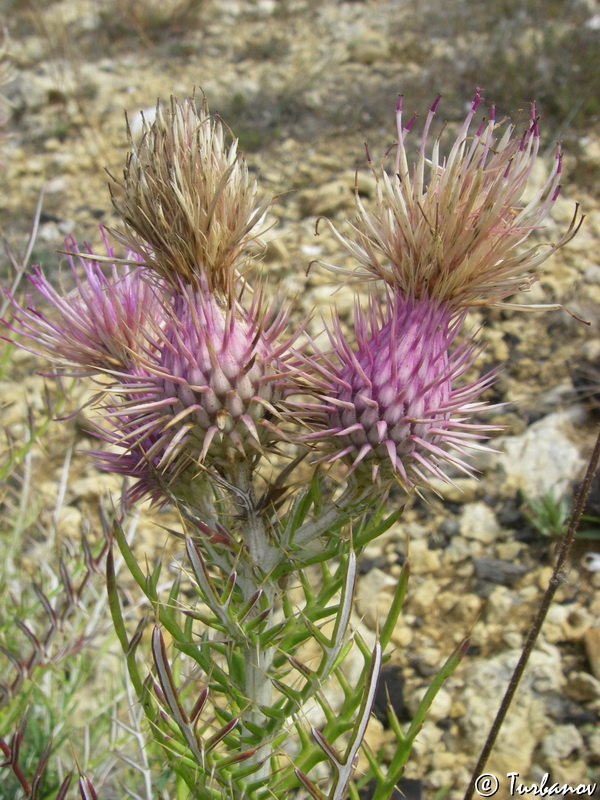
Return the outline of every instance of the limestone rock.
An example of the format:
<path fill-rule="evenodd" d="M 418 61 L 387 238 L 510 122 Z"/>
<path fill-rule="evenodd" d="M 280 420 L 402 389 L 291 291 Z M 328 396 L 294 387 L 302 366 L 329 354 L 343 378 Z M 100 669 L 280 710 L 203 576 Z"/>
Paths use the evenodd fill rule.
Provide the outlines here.
<path fill-rule="evenodd" d="M 584 463 L 578 448 L 572 439 L 572 423 L 566 412 L 556 412 L 531 425 L 521 436 L 503 438 L 501 442 L 503 454 L 498 461 L 507 474 L 507 479 L 513 487 L 519 489 L 526 495 L 537 498 L 553 490 L 557 494 L 565 491 L 568 486 L 578 475 Z"/>

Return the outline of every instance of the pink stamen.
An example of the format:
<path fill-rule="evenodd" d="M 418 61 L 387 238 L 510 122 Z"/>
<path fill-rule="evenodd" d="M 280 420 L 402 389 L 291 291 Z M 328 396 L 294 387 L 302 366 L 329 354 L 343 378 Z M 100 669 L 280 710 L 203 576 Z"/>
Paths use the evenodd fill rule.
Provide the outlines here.
<path fill-rule="evenodd" d="M 442 95 L 438 94 L 436 98 L 432 104 L 430 108 L 430 112 L 431 114 L 435 114 L 438 105 L 441 99 Z"/>
<path fill-rule="evenodd" d="M 482 89 L 478 88 L 474 97 L 470 113 L 471 117 L 474 115 L 478 107 L 483 100 L 482 93 L 481 95 Z"/>

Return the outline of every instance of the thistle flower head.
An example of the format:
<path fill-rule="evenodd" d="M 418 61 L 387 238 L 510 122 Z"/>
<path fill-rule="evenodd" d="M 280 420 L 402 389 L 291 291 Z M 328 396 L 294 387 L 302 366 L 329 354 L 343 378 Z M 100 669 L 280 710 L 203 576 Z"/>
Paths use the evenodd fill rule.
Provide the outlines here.
<path fill-rule="evenodd" d="M 75 288 L 67 294 L 59 293 L 36 266 L 28 278 L 36 293 L 57 311 L 55 318 L 38 311 L 31 296 L 23 307 L 10 297 L 15 314 L 11 323 L 3 322 L 31 345 L 20 342 L 21 347 L 44 356 L 57 365 L 61 373 L 80 376 L 91 375 L 101 372 L 112 374 L 128 370 L 140 352 L 148 346 L 142 333 L 148 326 L 148 320 L 155 319 L 158 309 L 157 284 L 139 278 L 141 274 L 130 266 L 124 269 L 113 262 L 108 269 L 110 277 L 103 272 L 97 262 L 88 260 L 89 251 L 81 255 L 74 240 L 67 240 L 66 247 Z M 131 264 L 138 260 L 135 254 L 129 253 L 127 259 Z M 109 259 L 114 256 L 103 233 Z"/>
<path fill-rule="evenodd" d="M 492 427 L 469 422 L 471 415 L 486 405 L 477 399 L 493 380 L 493 373 L 457 389 L 456 382 L 472 364 L 479 350 L 471 338 L 456 342 L 465 314 L 455 316 L 449 304 L 425 297 L 409 299 L 395 293 L 387 297 L 384 306 L 373 296 L 366 312 L 356 305 L 354 321 L 355 345 L 349 343 L 336 316 L 328 332 L 332 347 L 329 355 L 321 355 L 318 379 L 325 390 L 315 416 L 318 429 L 304 437 L 326 451 L 321 460 L 331 462 L 342 458 L 352 470 L 368 468 L 372 481 L 388 480 L 393 475 L 407 490 L 428 483 L 433 476 L 448 481 L 445 469 L 451 464 L 470 475 L 470 468 L 460 455 L 465 449 L 482 447 L 478 443 Z"/>
<path fill-rule="evenodd" d="M 282 400 L 288 384 L 285 362 L 289 342 L 279 343 L 278 338 L 286 321 L 285 311 L 267 321 L 257 297 L 248 312 L 239 308 L 225 310 L 205 288 L 184 287 L 173 299 L 162 303 L 160 317 L 154 327 L 153 352 L 139 359 L 136 374 L 114 386 L 103 407 L 102 418 L 109 424 L 96 428 L 99 437 L 122 449 L 126 453 L 95 453 L 96 461 L 105 469 L 136 477 L 135 498 L 147 493 L 154 499 L 164 498 L 164 486 L 177 485 L 179 494 L 189 480 L 197 475 L 201 465 L 225 467 L 236 459 L 253 459 L 253 453 L 262 452 L 280 436 L 269 417 L 280 414 L 276 407 Z"/>
<path fill-rule="evenodd" d="M 522 248 L 531 233 L 540 227 L 559 194 L 562 165 L 561 147 L 556 148 L 553 166 L 544 185 L 526 202 L 523 196 L 539 150 L 539 121 L 533 104 L 523 132 L 517 133 L 516 124 L 496 121 L 494 105 L 490 108 L 488 118 L 471 130 L 482 97 L 479 89 L 448 155 L 441 156 L 440 135 L 430 145 L 429 134 L 440 98 L 436 98 L 426 118 L 415 162 L 411 164 L 407 148 L 416 117 L 404 122 L 402 95 L 397 104 L 398 141 L 393 175 L 382 168 L 373 170 L 378 181 L 375 208 L 369 211 L 357 196 L 357 217 L 348 238 L 331 226 L 338 240 L 357 261 L 361 278 L 382 279 L 396 292 L 415 298 L 426 297 L 458 307 L 494 303 L 530 286 L 536 280 L 538 267 L 554 252 L 576 234 L 582 220 L 577 207 L 570 227 L 556 243 L 535 244 Z M 335 271 L 341 271 L 336 266 L 324 265 Z"/>
<path fill-rule="evenodd" d="M 130 150 L 122 181 L 113 178 L 110 185 L 113 204 L 126 226 L 126 234 L 115 234 L 130 249 L 140 254 L 145 264 L 168 282 L 175 283 L 180 279 L 197 286 L 202 275 L 210 290 L 231 299 L 235 293 L 234 284 L 243 268 L 244 257 L 251 244 L 260 239 L 261 225 L 271 199 L 260 196 L 257 184 L 237 150 L 237 140 L 227 146 L 225 128 L 219 119 L 209 115 L 205 102 L 198 111 L 193 97 L 180 102 L 172 97 L 170 108 L 165 112 L 158 103 L 153 124 L 144 121 L 141 142 L 136 144 L 129 130 Z"/>
<path fill-rule="evenodd" d="M 180 281 L 177 288 L 163 282 L 145 267 L 112 264 L 108 278 L 97 262 L 82 258 L 84 276 L 68 296 L 60 296 L 38 269 L 30 279 L 35 288 L 58 312 L 57 320 L 39 311 L 30 303 L 23 307 L 13 300 L 14 319 L 5 325 L 28 338 L 25 348 L 51 359 L 62 374 L 105 375 L 110 379 L 95 435 L 125 452 L 93 453 L 102 467 L 138 478 L 135 497 L 148 493 L 157 500 L 163 488 L 190 482 L 190 474 L 197 474 L 201 463 L 218 469 L 236 459 L 253 459 L 252 453 L 265 451 L 280 434 L 270 418 L 279 414 L 278 406 L 289 389 L 291 341 L 281 338 L 288 316 L 284 307 L 275 312 L 265 307 L 259 293 L 254 293 L 247 309 L 239 301 L 227 306 L 211 292 L 202 276 L 197 286 Z"/>

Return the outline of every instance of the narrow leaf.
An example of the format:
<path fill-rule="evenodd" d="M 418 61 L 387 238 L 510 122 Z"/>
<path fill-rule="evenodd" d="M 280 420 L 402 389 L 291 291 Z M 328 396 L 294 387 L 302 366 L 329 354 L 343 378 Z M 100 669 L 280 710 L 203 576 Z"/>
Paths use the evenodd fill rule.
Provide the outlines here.
<path fill-rule="evenodd" d="M 204 759 L 193 731 L 190 727 L 188 718 L 180 702 L 173 678 L 171 669 L 168 661 L 163 637 L 159 627 L 155 626 L 152 636 L 152 651 L 160 682 L 167 705 L 187 744 L 200 766 Z"/>
<path fill-rule="evenodd" d="M 134 654 L 137 648 L 143 637 L 144 632 L 147 622 L 147 617 L 145 614 L 139 621 L 135 631 L 131 639 L 127 648 L 126 655 L 128 658 Z"/>
<path fill-rule="evenodd" d="M 309 780 L 307 776 L 298 769 L 294 767 L 294 772 L 299 781 L 300 781 L 314 799 L 315 800 L 327 800 L 324 794 Z"/>
<path fill-rule="evenodd" d="M 410 564 L 408 560 L 403 565 L 400 576 L 394 595 L 390 609 L 387 615 L 386 621 L 378 637 L 382 650 L 385 650 L 396 627 L 399 615 L 405 598 L 410 572 Z"/>
<path fill-rule="evenodd" d="M 158 601 L 158 596 L 157 589 L 158 583 L 162 569 L 162 560 L 158 559 L 151 575 L 146 575 L 146 594 L 151 601 L 156 602 Z"/>
<path fill-rule="evenodd" d="M 59 573 L 68 599 L 69 609 L 75 605 L 76 600 L 70 576 L 62 559 L 59 559 Z"/>
<path fill-rule="evenodd" d="M 43 592 L 41 588 L 37 583 L 33 582 L 32 586 L 35 593 L 43 607 L 53 626 L 56 626 L 58 620 L 55 612 L 46 596 Z"/>
<path fill-rule="evenodd" d="M 298 691 L 289 686 L 278 679 L 274 679 L 273 683 L 279 691 L 296 705 L 301 705 L 302 701 L 302 694 Z"/>
<path fill-rule="evenodd" d="M 230 756 L 218 762 L 219 769 L 229 766 L 233 764 L 238 763 L 251 757 L 257 752 L 257 748 L 252 748 L 241 753 Z"/>
<path fill-rule="evenodd" d="M 269 617 L 271 613 L 272 608 L 267 608 L 259 614 L 248 621 L 244 625 L 244 629 L 246 633 L 250 633 L 261 626 Z"/>
<path fill-rule="evenodd" d="M 209 690 L 206 686 L 200 693 L 199 697 L 194 705 L 190 714 L 190 720 L 195 723 L 205 706 L 207 699 L 209 695 Z"/>
<path fill-rule="evenodd" d="M 225 588 L 221 596 L 220 601 L 221 606 L 225 609 L 229 606 L 230 600 L 236 584 L 237 576 L 236 572 L 237 571 L 233 570 L 227 579 L 226 583 Z"/>
<path fill-rule="evenodd" d="M 430 707 L 437 693 L 447 678 L 453 673 L 468 650 L 470 642 L 470 638 L 465 638 L 456 648 L 433 679 L 422 700 L 406 735 L 406 739 L 410 741 L 415 737 L 425 720 L 426 714 Z"/>
<path fill-rule="evenodd" d="M 72 773 L 69 773 L 63 781 L 55 798 L 55 800 L 65 800 L 72 778 Z"/>
<path fill-rule="evenodd" d="M 186 725 L 189 721 L 179 699 L 168 660 L 163 636 L 159 627 L 155 625 L 152 635 L 152 651 L 161 687 L 165 697 L 168 707 L 173 714 L 178 724 Z"/>
<path fill-rule="evenodd" d="M 208 740 L 205 744 L 205 748 L 207 752 L 211 751 L 214 747 L 228 735 L 237 725 L 239 721 L 239 717 L 234 717 L 233 719 L 211 737 Z"/>
<path fill-rule="evenodd" d="M 248 616 L 252 611 L 256 605 L 259 601 L 263 594 L 263 589 L 259 588 L 249 599 L 242 607 L 238 613 L 237 618 L 239 622 L 243 622 Z"/>
<path fill-rule="evenodd" d="M 312 726 L 311 727 L 311 732 L 313 737 L 328 759 L 336 769 L 339 769 L 340 763 L 337 753 L 330 743 L 325 738 L 322 733 Z"/>
<path fill-rule="evenodd" d="M 79 788 L 82 800 L 98 800 L 98 797 L 92 784 L 88 777 L 82 774 L 79 779 Z"/>

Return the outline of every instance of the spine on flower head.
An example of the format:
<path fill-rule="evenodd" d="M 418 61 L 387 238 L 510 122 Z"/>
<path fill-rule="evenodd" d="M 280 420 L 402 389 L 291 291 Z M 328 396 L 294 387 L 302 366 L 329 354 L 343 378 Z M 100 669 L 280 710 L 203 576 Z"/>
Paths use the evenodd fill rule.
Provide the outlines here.
<path fill-rule="evenodd" d="M 483 100 L 479 89 L 446 158 L 441 155 L 440 134 L 430 143 L 430 132 L 440 101 L 439 95 L 429 109 L 414 162 L 409 156 L 408 148 L 416 117 L 403 122 L 403 97 L 399 98 L 396 115 L 398 137 L 394 173 L 372 167 L 377 180 L 376 200 L 373 209 L 368 209 L 357 195 L 357 216 L 347 237 L 329 223 L 338 241 L 358 263 L 357 277 L 385 281 L 393 290 L 407 297 L 427 297 L 452 304 L 455 308 L 493 304 L 529 286 L 537 279 L 539 267 L 550 255 L 573 238 L 583 220 L 577 206 L 570 227 L 556 243 L 526 244 L 533 230 L 539 229 L 559 194 L 562 166 L 560 146 L 557 150 L 547 182 L 526 202 L 522 199 L 539 150 L 539 123 L 534 104 L 522 133 L 518 135 L 515 123 L 497 122 L 493 105 L 487 118 L 471 133 L 474 118 Z M 344 271 L 331 264 L 323 265 L 334 271 Z"/>
<path fill-rule="evenodd" d="M 120 447 L 125 453 L 93 453 L 102 468 L 136 477 L 135 497 L 147 494 L 159 502 L 164 485 L 181 490 L 206 466 L 224 468 L 236 461 L 250 461 L 280 437 L 269 417 L 275 418 L 289 384 L 287 360 L 290 341 L 278 340 L 286 323 L 286 310 L 274 314 L 262 308 L 260 296 L 255 294 L 250 308 L 225 308 L 202 283 L 198 288 L 183 285 L 173 303 L 169 298 L 161 301 L 149 352 L 139 358 L 134 372 L 115 385 L 104 406 L 102 416 L 106 424 L 97 430 L 99 437 Z"/>

